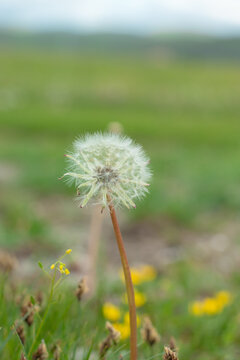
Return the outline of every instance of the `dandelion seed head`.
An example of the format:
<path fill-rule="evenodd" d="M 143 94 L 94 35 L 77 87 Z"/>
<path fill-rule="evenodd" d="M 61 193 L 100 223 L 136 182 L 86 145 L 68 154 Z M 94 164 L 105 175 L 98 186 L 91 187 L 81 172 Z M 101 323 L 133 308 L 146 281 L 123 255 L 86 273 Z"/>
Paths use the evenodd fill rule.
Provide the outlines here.
<path fill-rule="evenodd" d="M 128 208 L 135 207 L 134 199 L 141 199 L 147 192 L 148 183 L 151 177 L 151 173 L 148 166 L 149 160 L 145 154 L 141 146 L 134 143 L 130 138 L 111 133 L 102 134 L 98 133 L 91 135 L 87 135 L 75 141 L 73 145 L 73 152 L 66 155 L 69 164 L 67 172 L 64 175 L 70 184 L 74 183 L 77 189 L 78 197 L 82 208 L 91 201 L 104 207 L 108 206 L 108 195 L 114 206 L 125 206 Z"/>

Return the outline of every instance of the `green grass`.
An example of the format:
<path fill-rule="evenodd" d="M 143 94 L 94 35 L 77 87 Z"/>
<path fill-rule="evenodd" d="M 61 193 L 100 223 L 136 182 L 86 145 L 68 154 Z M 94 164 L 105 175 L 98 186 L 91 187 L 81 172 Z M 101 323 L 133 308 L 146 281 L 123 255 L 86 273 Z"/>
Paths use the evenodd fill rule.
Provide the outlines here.
<path fill-rule="evenodd" d="M 74 190 L 56 179 L 64 173 L 65 162 L 63 155 L 71 146 L 73 139 L 87 132 L 105 131 L 110 121 L 118 121 L 122 123 L 125 133 L 143 145 L 151 160 L 151 167 L 154 173 L 149 195 L 143 202 L 137 204 L 137 210 L 126 213 L 139 221 L 144 218 L 157 222 L 167 218 L 166 226 L 171 233 L 171 224 L 178 222 L 179 230 L 196 226 L 201 235 L 203 223 L 199 218 L 207 219 L 208 227 L 216 233 L 223 218 L 226 223 L 238 216 L 240 207 L 240 178 L 239 65 L 230 63 L 196 62 L 174 60 L 160 60 L 154 56 L 96 55 L 74 53 L 29 51 L 11 50 L 0 53 L 0 179 L 0 228 L 1 246 L 9 248 L 18 254 L 30 253 L 30 260 L 51 255 L 62 247 L 52 230 L 53 213 L 42 217 L 34 206 L 40 198 L 51 200 L 54 196 L 74 198 Z M 163 340 L 152 350 L 142 344 L 139 349 L 139 359 L 161 358 L 164 344 L 168 343 L 171 336 L 175 336 L 179 350 L 180 360 L 225 360 L 236 359 L 239 355 L 239 274 L 233 270 L 224 275 L 201 259 L 191 260 L 191 244 L 183 260 L 167 266 L 154 282 L 145 285 L 140 289 L 148 296 L 148 302 L 139 313 L 150 315 Z M 56 295 L 56 302 L 51 306 L 46 323 L 40 337 L 45 339 L 49 349 L 53 343 L 60 340 L 63 351 L 61 360 L 87 360 L 89 348 L 95 354 L 98 350 L 98 344 L 106 335 L 101 308 L 104 301 L 110 300 L 120 305 L 124 289 L 116 274 L 109 280 L 102 259 L 98 291 L 95 298 L 78 303 L 74 295 L 77 282 L 72 274 Z M 0 311 L 0 342 L 1 360 L 20 360 L 21 345 L 11 330 L 11 326 L 20 316 L 20 311 L 15 299 L 22 294 L 34 295 L 40 287 L 47 297 L 46 282 L 44 276 L 37 272 L 34 276 L 34 283 L 30 284 L 28 277 L 17 280 L 13 277 L 1 278 Z M 220 315 L 195 317 L 187 312 L 190 301 L 214 294 L 223 289 L 231 291 L 235 300 Z M 118 359 L 121 352 L 128 359 L 128 341 L 122 349 L 123 342 L 113 351 L 109 353 L 108 359 Z M 27 346 L 28 350 L 39 322 L 36 318 L 34 327 L 27 330 Z M 75 348 L 84 349 L 84 354 L 74 357 Z M 45 304 L 39 313 L 42 317 Z M 236 253 L 239 246 L 236 240 Z"/>
<path fill-rule="evenodd" d="M 141 320 L 148 314 L 161 335 L 161 341 L 152 348 L 142 341 L 139 328 L 138 340 L 139 346 L 139 359 L 150 359 L 153 355 L 161 359 L 164 345 L 169 344 L 170 338 L 174 337 L 179 348 L 179 359 L 214 360 L 224 360 L 238 357 L 239 350 L 239 324 L 238 297 L 234 297 L 233 302 L 224 309 L 220 314 L 197 317 L 189 313 L 188 307 L 191 302 L 204 297 L 214 295 L 216 291 L 224 289 L 231 290 L 235 285 L 239 286 L 239 277 L 228 281 L 215 272 L 210 273 L 202 267 L 191 264 L 180 263 L 173 266 L 167 273 L 160 275 L 153 281 L 136 286 L 147 296 L 147 303 L 138 309 L 138 314 Z M 56 291 L 45 322 L 35 347 L 35 350 L 42 339 L 44 339 L 50 353 L 52 345 L 59 343 L 62 350 L 62 359 L 66 360 L 77 359 L 84 359 L 89 350 L 93 352 L 93 359 L 98 358 L 99 343 L 108 335 L 105 329 L 105 320 L 102 313 L 102 306 L 105 301 L 111 301 L 120 308 L 124 314 L 128 309 L 122 302 L 124 291 L 123 284 L 115 274 L 106 284 L 105 276 L 100 277 L 98 291 L 92 299 L 84 299 L 79 303 L 75 297 L 74 292 L 77 284 L 75 280 L 70 281 L 72 274 L 65 281 L 65 285 L 61 285 Z M 46 308 L 48 292 L 46 288 L 48 280 L 40 273 L 34 277 L 39 285 L 31 286 L 26 290 L 21 283 L 13 287 L 14 279 L 7 277 L 1 284 L 1 308 L 0 321 L 1 325 L 0 342 L 1 359 L 19 359 L 23 348 L 18 338 L 11 327 L 15 321 L 21 319 L 20 305 L 16 305 L 16 300 L 20 294 L 30 295 L 34 298 L 38 289 L 43 289 L 44 301 L 40 308 L 39 315 L 35 315 L 33 325 L 29 328 L 23 321 L 26 337 L 25 351 L 28 352 L 35 337 Z M 117 359 L 121 353 L 127 359 L 129 355 L 129 339 L 121 340 L 118 345 L 109 351 L 107 359 Z M 75 359 L 75 351 L 79 354 Z"/>
<path fill-rule="evenodd" d="M 65 186 L 57 183 L 56 178 L 63 172 L 64 162 L 62 155 L 70 146 L 73 139 L 86 132 L 105 131 L 110 121 L 118 121 L 123 124 L 125 132 L 142 144 L 152 159 L 152 166 L 154 177 L 150 195 L 143 206 L 138 206 L 137 215 L 164 213 L 180 220 L 191 221 L 196 215 L 206 212 L 225 212 L 238 211 L 240 203 L 239 183 L 240 179 L 239 154 L 240 150 L 239 139 L 240 124 L 238 118 L 240 107 L 238 99 L 239 85 L 238 79 L 239 69 L 238 65 L 190 62 L 160 62 L 152 58 L 147 59 L 128 57 L 93 57 L 89 55 L 35 52 L 9 52 L 0 55 L 0 65 L 4 71 L 0 76 L 0 109 L 1 125 L 0 159 L 21 166 L 21 186 L 46 193 L 63 193 L 67 191 Z"/>

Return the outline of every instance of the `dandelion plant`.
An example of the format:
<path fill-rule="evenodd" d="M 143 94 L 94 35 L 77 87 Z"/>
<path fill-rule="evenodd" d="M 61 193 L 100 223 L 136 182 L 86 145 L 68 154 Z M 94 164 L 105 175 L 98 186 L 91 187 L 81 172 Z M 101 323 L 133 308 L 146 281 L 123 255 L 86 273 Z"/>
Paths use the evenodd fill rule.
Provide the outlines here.
<path fill-rule="evenodd" d="M 133 285 L 129 266 L 126 253 L 115 210 L 116 207 L 122 206 L 129 209 L 136 207 L 135 200 L 140 199 L 147 193 L 151 174 L 148 166 L 149 160 L 145 154 L 141 146 L 135 144 L 130 138 L 110 133 L 103 134 L 98 133 L 91 135 L 87 135 L 75 141 L 73 145 L 73 151 L 67 154 L 68 164 L 68 171 L 63 175 L 70 183 L 74 183 L 77 189 L 77 198 L 82 209 L 89 203 L 99 204 L 103 210 L 108 207 L 112 222 L 121 259 L 125 280 L 129 308 L 130 320 L 130 340 L 131 360 L 137 360 L 137 331 L 136 310 Z"/>

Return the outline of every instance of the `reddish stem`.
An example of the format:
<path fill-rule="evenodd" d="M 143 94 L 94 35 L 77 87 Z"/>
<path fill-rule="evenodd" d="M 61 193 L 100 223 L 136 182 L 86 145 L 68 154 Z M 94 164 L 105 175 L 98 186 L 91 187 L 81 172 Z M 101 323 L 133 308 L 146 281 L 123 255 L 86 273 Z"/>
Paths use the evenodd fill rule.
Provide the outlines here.
<path fill-rule="evenodd" d="M 108 195 L 108 201 L 111 218 L 115 234 L 120 255 L 125 279 L 126 289 L 128 300 L 129 307 L 130 327 L 130 360 L 137 360 L 137 326 L 136 311 L 134 291 L 130 270 L 126 253 L 122 237 L 117 219 L 115 209 L 111 203 L 111 199 Z"/>

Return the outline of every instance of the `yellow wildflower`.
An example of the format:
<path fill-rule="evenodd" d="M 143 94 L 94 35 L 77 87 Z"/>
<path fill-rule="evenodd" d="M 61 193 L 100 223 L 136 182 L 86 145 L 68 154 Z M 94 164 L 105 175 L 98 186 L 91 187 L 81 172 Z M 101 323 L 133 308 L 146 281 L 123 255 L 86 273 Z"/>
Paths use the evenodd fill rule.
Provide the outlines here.
<path fill-rule="evenodd" d="M 221 305 L 224 306 L 228 305 L 231 301 L 232 299 L 232 295 L 227 291 L 221 291 L 216 294 L 216 298 Z"/>
<path fill-rule="evenodd" d="M 65 267 L 66 265 L 62 263 L 60 263 L 59 268 L 60 273 L 63 274 L 69 275 L 70 273 L 68 269 L 68 271 L 69 273 L 66 272 L 66 268 Z"/>
<path fill-rule="evenodd" d="M 204 314 L 203 306 L 202 302 L 198 301 L 196 301 L 192 303 L 189 307 L 189 312 L 196 316 L 200 316 Z"/>
<path fill-rule="evenodd" d="M 141 307 L 146 303 L 147 299 L 144 293 L 140 292 L 136 290 L 134 290 L 135 298 L 135 303 L 136 307 Z M 128 303 L 128 301 L 127 294 L 125 294 L 124 298 L 124 302 L 127 303 Z"/>
<path fill-rule="evenodd" d="M 196 316 L 207 315 L 213 315 L 218 314 L 223 311 L 224 307 L 230 303 L 232 299 L 232 297 L 230 293 L 226 291 L 221 291 L 217 293 L 215 297 L 208 297 L 204 299 L 201 301 L 197 301 L 193 303 L 189 306 L 189 312 Z"/>
<path fill-rule="evenodd" d="M 141 279 L 141 272 L 136 268 L 131 268 L 131 274 L 133 285 L 138 285 L 142 282 Z M 123 282 L 124 280 L 124 275 L 122 278 Z"/>
<path fill-rule="evenodd" d="M 144 294 L 141 292 L 135 291 L 135 301 L 136 307 L 140 307 L 144 305 L 145 304 L 147 300 L 145 294 Z"/>
<path fill-rule="evenodd" d="M 113 304 L 109 302 L 106 302 L 103 306 L 102 308 L 103 314 L 105 318 L 111 321 L 118 321 L 120 319 L 121 315 L 120 309 L 116 306 Z"/>
<path fill-rule="evenodd" d="M 154 267 L 153 267 L 149 265 L 146 265 L 142 266 L 140 270 L 141 270 L 142 276 L 142 281 L 148 282 L 146 281 L 152 281 L 156 278 L 157 274 L 157 273 Z"/>
<path fill-rule="evenodd" d="M 205 298 L 202 304 L 204 313 L 208 315 L 214 315 L 222 311 L 222 307 L 217 300 L 217 299 L 208 297 L 210 298 Z"/>
<path fill-rule="evenodd" d="M 68 275 L 70 274 L 70 272 L 66 267 L 65 272 L 65 274 Z"/>
<path fill-rule="evenodd" d="M 72 251 L 72 249 L 67 249 L 66 252 L 66 254 L 70 254 Z"/>
<path fill-rule="evenodd" d="M 131 268 L 131 274 L 133 285 L 138 285 L 144 282 L 146 282 L 151 281 L 155 279 L 157 275 L 156 271 L 152 266 L 148 265 L 144 265 L 138 268 Z M 125 281 L 123 271 L 121 271 L 120 274 L 122 281 Z"/>
<path fill-rule="evenodd" d="M 61 261 L 64 257 L 66 254 L 66 253 L 70 253 L 71 251 L 71 249 L 68 249 L 63 256 L 62 256 L 54 263 L 50 266 L 51 271 L 52 270 L 56 268 L 61 274 L 64 274 L 69 275 L 70 273 L 70 271 L 66 268 L 66 264 Z"/>
<path fill-rule="evenodd" d="M 129 324 L 125 323 L 115 323 L 113 324 L 112 324 L 114 328 L 115 329 L 120 332 L 120 336 L 121 340 L 123 340 L 127 339 L 130 335 L 130 328 Z"/>
<path fill-rule="evenodd" d="M 129 325 L 130 323 L 130 321 L 129 312 L 126 312 L 124 316 L 124 323 Z M 141 323 L 140 317 L 137 315 L 137 327 L 139 327 Z"/>

